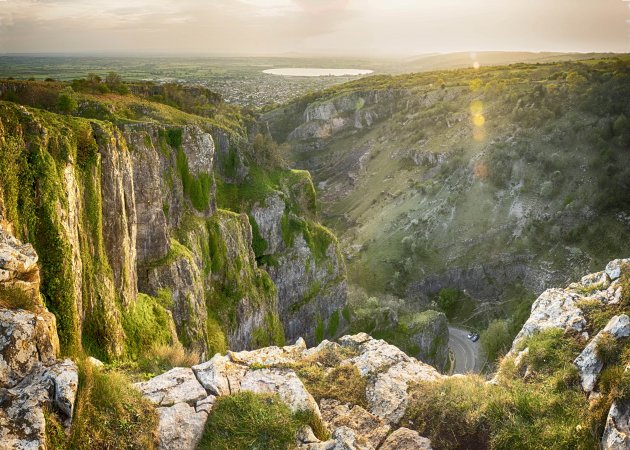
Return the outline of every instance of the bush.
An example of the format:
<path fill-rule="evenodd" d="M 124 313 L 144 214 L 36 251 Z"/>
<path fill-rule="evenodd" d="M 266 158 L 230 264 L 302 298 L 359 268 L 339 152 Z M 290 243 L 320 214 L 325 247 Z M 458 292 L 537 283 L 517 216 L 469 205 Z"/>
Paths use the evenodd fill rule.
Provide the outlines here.
<path fill-rule="evenodd" d="M 288 406 L 281 401 L 277 395 L 259 394 L 244 391 L 231 396 L 218 398 L 207 421 L 205 431 L 198 449 L 226 450 L 246 450 L 250 449 L 283 450 L 294 446 L 296 433 L 301 423 L 291 412 Z"/>
<path fill-rule="evenodd" d="M 494 362 L 508 351 L 512 342 L 512 337 L 509 332 L 507 320 L 494 320 L 489 325 L 480 335 L 480 341 L 481 349 L 486 358 L 490 362 Z"/>
<path fill-rule="evenodd" d="M 61 112 L 67 114 L 71 114 L 77 110 L 78 104 L 74 97 L 72 88 L 68 88 L 59 93 L 57 101 L 57 109 Z"/>
<path fill-rule="evenodd" d="M 450 320 L 456 314 L 458 307 L 460 297 L 460 293 L 457 289 L 451 288 L 445 288 L 439 291 L 437 302 L 439 307 L 446 315 Z"/>

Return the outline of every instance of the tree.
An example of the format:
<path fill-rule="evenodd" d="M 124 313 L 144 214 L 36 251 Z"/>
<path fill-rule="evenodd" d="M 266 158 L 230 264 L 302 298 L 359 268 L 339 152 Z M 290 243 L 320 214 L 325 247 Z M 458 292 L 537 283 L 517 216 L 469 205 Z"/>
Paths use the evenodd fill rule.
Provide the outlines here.
<path fill-rule="evenodd" d="M 77 110 L 78 104 L 74 96 L 74 91 L 69 87 L 59 93 L 57 101 L 57 107 L 59 111 L 66 114 L 70 114 Z"/>
<path fill-rule="evenodd" d="M 503 320 L 494 320 L 489 325 L 481 334 L 480 339 L 481 350 L 489 362 L 495 361 L 506 353 L 511 345 L 512 339 L 508 327 L 507 321 Z"/>

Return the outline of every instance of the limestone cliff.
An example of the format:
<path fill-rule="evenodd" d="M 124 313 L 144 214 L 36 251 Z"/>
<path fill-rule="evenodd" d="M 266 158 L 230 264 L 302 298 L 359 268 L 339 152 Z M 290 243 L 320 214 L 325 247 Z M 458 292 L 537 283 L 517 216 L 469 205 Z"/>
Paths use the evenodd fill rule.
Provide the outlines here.
<path fill-rule="evenodd" d="M 57 318 L 62 350 L 70 353 L 81 347 L 104 360 L 138 353 L 139 347 L 128 336 L 139 336 L 135 323 L 138 293 L 149 294 L 154 318 L 171 315 L 177 334 L 169 340 L 178 340 L 202 358 L 229 347 L 236 350 L 284 342 L 283 324 L 290 330 L 289 336 L 303 334 L 312 339 L 318 321 L 325 322 L 335 314 L 338 319 L 345 304 L 345 270 L 334 236 L 317 224 L 313 187 L 307 174 L 298 174 L 277 166 L 262 169 L 263 159 L 252 157 L 246 129 L 234 124 L 231 128 L 145 100 L 130 97 L 124 113 L 107 99 L 83 99 L 75 116 L 61 115 L 8 102 L 0 103 L 0 167 L 5 175 L 0 184 L 7 219 L 13 224 L 18 236 L 33 243 L 41 258 L 43 300 Z M 288 194 L 284 219 L 276 217 L 273 231 L 264 227 L 262 238 L 254 214 L 265 224 L 265 208 L 253 211 L 249 206 L 221 201 L 227 194 L 260 193 L 252 175 L 267 171 L 283 179 L 283 191 Z M 297 223 L 301 230 L 288 229 L 279 223 L 290 216 L 291 227 Z M 261 238 L 273 244 L 266 251 L 257 252 Z M 307 304 L 302 315 L 296 323 L 298 309 Z M 262 207 L 267 190 L 260 189 L 263 201 L 255 206 Z M 284 237 L 287 244 L 272 246 Z M 302 207 L 305 197 L 311 206 Z M 136 113 L 138 120 L 127 118 Z"/>

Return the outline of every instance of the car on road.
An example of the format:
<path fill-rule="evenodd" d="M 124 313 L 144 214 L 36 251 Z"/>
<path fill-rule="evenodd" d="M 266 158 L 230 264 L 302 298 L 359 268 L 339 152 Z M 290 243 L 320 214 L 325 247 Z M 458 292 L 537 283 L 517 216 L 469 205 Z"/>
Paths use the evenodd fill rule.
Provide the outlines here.
<path fill-rule="evenodd" d="M 476 342 L 479 338 L 479 334 L 475 332 L 472 331 L 468 333 L 467 338 L 474 342 Z"/>

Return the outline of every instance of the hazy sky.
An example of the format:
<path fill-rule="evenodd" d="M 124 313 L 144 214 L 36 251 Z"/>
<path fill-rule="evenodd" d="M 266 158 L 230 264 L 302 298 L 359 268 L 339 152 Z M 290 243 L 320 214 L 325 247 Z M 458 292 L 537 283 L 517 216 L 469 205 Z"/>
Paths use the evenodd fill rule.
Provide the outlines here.
<path fill-rule="evenodd" d="M 359 55 L 408 55 L 437 52 L 495 50 L 602 51 L 630 52 L 630 0 L 271 0 L 0 0 L 0 52 L 97 52 L 138 53 L 142 52 L 224 54 L 275 54 L 290 52 Z"/>

